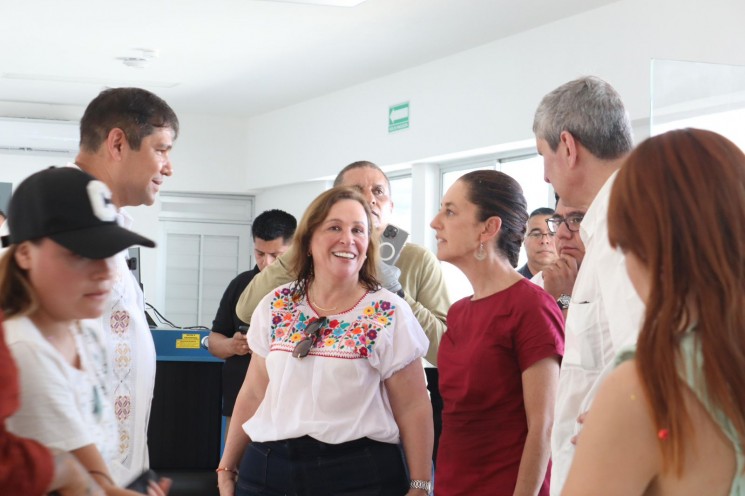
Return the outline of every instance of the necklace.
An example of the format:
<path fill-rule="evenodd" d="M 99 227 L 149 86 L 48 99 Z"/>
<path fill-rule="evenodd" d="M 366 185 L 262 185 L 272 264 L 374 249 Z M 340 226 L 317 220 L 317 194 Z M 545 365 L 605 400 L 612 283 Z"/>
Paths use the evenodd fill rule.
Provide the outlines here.
<path fill-rule="evenodd" d="M 338 306 L 339 305 L 329 308 L 325 308 L 319 305 L 311 298 L 310 299 L 310 300 L 313 306 L 322 311 L 327 312 L 335 310 Z"/>

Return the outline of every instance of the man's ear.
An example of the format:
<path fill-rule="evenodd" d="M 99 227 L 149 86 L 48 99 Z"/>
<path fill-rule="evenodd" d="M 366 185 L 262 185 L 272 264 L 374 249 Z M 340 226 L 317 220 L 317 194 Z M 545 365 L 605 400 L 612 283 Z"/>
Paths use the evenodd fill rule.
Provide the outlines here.
<path fill-rule="evenodd" d="M 30 270 L 32 256 L 30 242 L 28 241 L 24 241 L 18 245 L 16 249 L 14 254 L 15 260 L 17 264 L 21 269 L 26 270 Z"/>
<path fill-rule="evenodd" d="M 569 131 L 562 131 L 560 135 L 560 143 L 564 145 L 561 149 L 563 156 L 562 158 L 566 161 L 567 165 L 571 168 L 575 166 L 577 162 L 579 148 L 579 143 Z"/>
<path fill-rule="evenodd" d="M 110 156 L 116 160 L 120 160 L 125 150 L 129 146 L 126 135 L 122 129 L 118 128 L 113 128 L 108 133 L 105 144 L 107 150 Z"/>

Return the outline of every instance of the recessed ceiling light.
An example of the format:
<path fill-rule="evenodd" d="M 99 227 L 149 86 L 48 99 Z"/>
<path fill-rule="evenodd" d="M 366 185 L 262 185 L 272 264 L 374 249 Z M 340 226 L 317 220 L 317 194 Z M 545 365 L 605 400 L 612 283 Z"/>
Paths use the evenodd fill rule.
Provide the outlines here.
<path fill-rule="evenodd" d="M 349 7 L 354 7 L 362 3 L 367 0 L 262 0 L 264 1 L 268 1 L 288 3 L 304 4 L 311 5 L 326 6 Z"/>

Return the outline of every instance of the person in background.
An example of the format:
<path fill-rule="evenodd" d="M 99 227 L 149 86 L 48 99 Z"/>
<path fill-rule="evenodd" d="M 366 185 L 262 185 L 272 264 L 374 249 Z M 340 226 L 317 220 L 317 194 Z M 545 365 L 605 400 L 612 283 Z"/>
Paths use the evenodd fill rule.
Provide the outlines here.
<path fill-rule="evenodd" d="M 553 420 L 554 400 L 563 348 L 563 318 L 552 297 L 543 290 L 520 275 L 515 269 L 527 222 L 526 202 L 519 184 L 508 175 L 495 171 L 473 171 L 459 178 L 443 197 L 440 210 L 430 225 L 436 232 L 438 259 L 454 264 L 465 274 L 474 289 L 474 294 L 453 304 L 448 314 L 448 331 L 444 334 L 439 351 L 440 389 L 444 401 L 442 438 L 435 473 L 435 495 L 446 496 L 483 494 L 498 495 L 547 495 L 549 490 L 550 428 Z"/>
<path fill-rule="evenodd" d="M 5 424 L 6 419 L 18 410 L 20 393 L 18 379 L 18 371 L 6 343 L 3 322 L 4 318 L 0 311 L 0 488 L 3 494 L 13 495 L 40 496 L 54 491 L 61 496 L 103 496 L 103 492 L 83 466 L 69 453 L 57 450 L 53 452 L 34 440 L 16 436 L 7 430 Z"/>
<path fill-rule="evenodd" d="M 289 249 L 297 224 L 296 220 L 290 213 L 275 209 L 263 212 L 254 219 L 251 227 L 256 265 L 252 270 L 241 273 L 232 280 L 225 291 L 219 305 L 208 340 L 208 350 L 212 355 L 225 360 L 222 373 L 223 395 L 222 413 L 226 418 L 226 435 L 229 429 L 233 409 L 238 392 L 245 378 L 251 357 L 245 333 L 248 324 L 238 318 L 235 312 L 236 305 L 240 296 L 253 278 Z M 247 326 L 244 330 L 239 329 L 243 326 Z"/>
<path fill-rule="evenodd" d="M 446 330 L 445 321 L 450 302 L 441 268 L 436 258 L 429 250 L 412 243 L 405 243 L 400 256 L 393 266 L 381 262 L 376 269 L 378 279 L 385 288 L 395 292 L 402 290 L 404 299 L 409 305 L 428 338 L 430 344 L 425 357 L 428 364 L 437 365 L 437 353 L 441 337 Z M 381 236 L 388 225 L 394 208 L 389 179 L 376 164 L 366 161 L 358 161 L 348 165 L 341 170 L 334 181 L 334 186 L 348 186 L 357 189 L 367 201 L 373 215 L 373 223 L 376 235 Z M 255 278 L 241 296 L 236 311 L 241 320 L 249 321 L 256 304 L 275 287 L 293 280 L 289 269 L 292 249 Z M 442 399 L 438 390 L 438 375 L 436 367 L 424 366 L 432 405 L 435 436 L 433 458 L 436 459 L 441 422 Z"/>
<path fill-rule="evenodd" d="M 623 250 L 630 279 L 647 308 L 637 345 L 620 353 L 616 368 L 603 382 L 577 441 L 576 454 L 562 495 L 695 495 L 720 496 L 745 494 L 745 353 L 745 258 L 742 252 L 745 238 L 745 178 L 745 155 L 733 142 L 711 131 L 682 129 L 655 136 L 640 144 L 629 156 L 614 182 L 608 209 L 608 232 L 611 244 Z"/>
<path fill-rule="evenodd" d="M 113 88 L 102 91 L 86 108 L 80 124 L 80 149 L 75 161 L 76 166 L 106 184 L 111 192 L 111 200 L 117 211 L 117 221 L 124 227 L 131 227 L 132 220 L 123 207 L 152 204 L 165 179 L 174 172 L 169 155 L 179 130 L 178 118 L 166 102 L 148 91 L 137 88 Z M 110 392 L 117 419 L 119 469 L 123 473 L 114 473 L 114 479 L 121 482 L 132 480 L 149 467 L 147 432 L 153 394 L 156 365 L 156 354 L 151 332 L 145 317 L 143 292 L 127 265 L 126 252 L 115 255 L 115 276 L 109 302 L 100 320 L 114 358 L 114 372 Z"/>
<path fill-rule="evenodd" d="M 555 233 L 549 230 L 545 221 L 554 214 L 554 210 L 544 207 L 534 210 L 529 217 L 527 227 L 527 233 L 524 242 L 524 246 L 527 257 L 527 262 L 522 267 L 518 269 L 518 273 L 529 279 L 542 270 L 556 261 L 557 255 L 554 238 Z"/>
<path fill-rule="evenodd" d="M 608 198 L 616 174 L 633 145 L 630 120 L 619 95 L 611 85 L 599 78 L 588 76 L 565 83 L 544 97 L 536 110 L 533 127 L 538 151 L 543 157 L 545 177 L 565 203 L 586 212 L 580 226 L 580 234 L 587 250 L 573 288 L 566 319 L 566 347 L 561 369 L 552 437 L 551 495 L 560 495 L 574 452 L 573 439 L 582 427 L 578 420 L 589 408 L 601 381 L 612 368 L 615 355 L 622 347 L 635 343 L 644 307 L 628 278 L 622 254 L 609 245 L 607 233 Z"/>
<path fill-rule="evenodd" d="M 6 213 L 2 210 L 0 210 L 0 225 L 1 225 L 6 221 L 7 217 Z"/>
<path fill-rule="evenodd" d="M 75 168 L 49 168 L 30 176 L 18 186 L 10 201 L 9 212 L 10 236 L 2 241 L 9 248 L 0 260 L 0 305 L 5 314 L 5 339 L 19 370 L 20 388 L 20 408 L 7 419 L 7 427 L 13 434 L 31 438 L 49 447 L 72 453 L 109 496 L 137 493 L 123 489 L 113 476 L 119 463 L 114 406 L 109 397 L 111 382 L 111 357 L 100 329 L 86 320 L 100 318 L 108 303 L 114 275 L 114 255 L 132 245 L 155 246 L 152 241 L 119 226 L 109 190 L 104 183 Z M 158 484 L 150 482 L 147 494 L 158 496 L 168 492 L 170 481 L 163 480 Z"/>
<path fill-rule="evenodd" d="M 263 298 L 253 313 L 247 338 L 253 354 L 247 377 L 236 400 L 234 418 L 217 472 L 221 496 L 300 494 L 315 496 L 343 494 L 427 495 L 431 488 L 432 413 L 420 360 L 430 344 L 408 305 L 399 296 L 381 287 L 374 275 L 379 256 L 371 211 L 365 198 L 352 188 L 336 187 L 321 194 L 308 206 L 295 236 L 291 269 L 297 280 L 278 287 Z M 406 466 L 401 456 L 399 441 L 404 447 Z"/>
<path fill-rule="evenodd" d="M 559 257 L 555 262 L 533 277 L 530 281 L 542 287 L 553 296 L 566 318 L 567 311 L 577 274 L 585 254 L 584 244 L 579 234 L 580 226 L 585 214 L 584 210 L 568 206 L 559 198 L 556 208 L 556 213 L 546 220 L 548 229 L 555 233 L 555 242 Z"/>

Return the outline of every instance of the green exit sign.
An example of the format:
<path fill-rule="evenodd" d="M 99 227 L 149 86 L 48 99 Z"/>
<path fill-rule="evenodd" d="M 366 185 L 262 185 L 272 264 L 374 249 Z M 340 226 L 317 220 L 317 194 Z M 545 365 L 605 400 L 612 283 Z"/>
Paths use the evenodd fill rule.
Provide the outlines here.
<path fill-rule="evenodd" d="M 409 122 L 410 112 L 409 101 L 395 105 L 389 106 L 388 121 L 388 131 L 389 133 L 409 128 Z"/>

